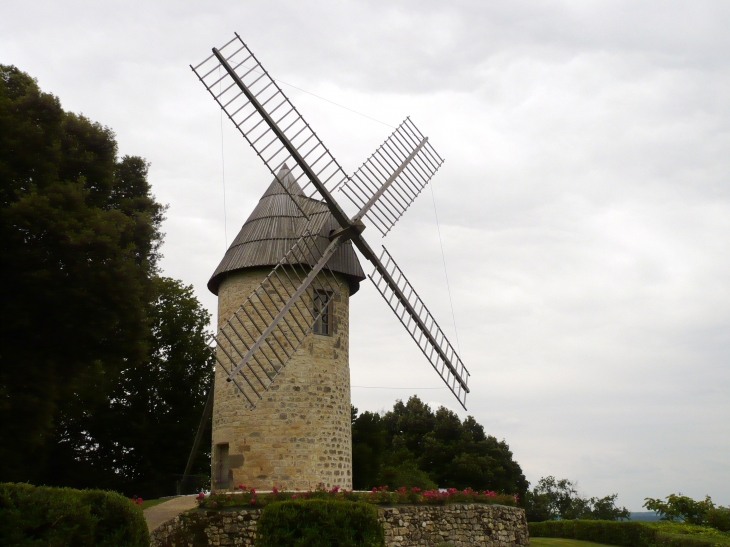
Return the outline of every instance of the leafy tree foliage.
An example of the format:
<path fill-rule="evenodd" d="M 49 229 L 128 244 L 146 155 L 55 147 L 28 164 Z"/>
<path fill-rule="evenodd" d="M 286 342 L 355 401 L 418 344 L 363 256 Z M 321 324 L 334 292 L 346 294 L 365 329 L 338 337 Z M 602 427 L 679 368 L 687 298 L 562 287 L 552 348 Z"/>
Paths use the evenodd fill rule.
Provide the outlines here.
<path fill-rule="evenodd" d="M 156 402 L 158 395 L 144 390 L 167 388 L 142 385 L 147 381 L 167 381 L 159 369 L 162 358 L 171 376 L 180 363 L 167 352 L 165 337 L 201 328 L 201 308 L 185 288 L 156 278 L 164 207 L 154 200 L 147 179 L 148 165 L 141 157 L 119 156 L 113 131 L 80 115 L 64 112 L 57 97 L 41 91 L 33 79 L 13 66 L 0 65 L 0 227 L 2 279 L 0 286 L 0 442 L 0 480 L 42 482 L 72 486 L 115 487 L 133 478 L 133 458 L 143 458 L 139 443 L 160 433 L 141 417 L 144 397 Z M 201 378 L 209 374 L 210 363 L 200 355 L 202 349 L 179 349 L 179 359 L 197 359 L 190 374 L 197 379 L 176 398 L 167 393 L 161 398 L 176 410 L 164 410 L 159 417 L 176 414 L 179 426 L 156 438 L 161 446 L 177 447 L 178 435 L 200 399 Z M 197 309 L 186 316 L 161 319 L 173 303 Z M 194 336 L 188 343 L 201 348 L 201 340 Z"/>
<path fill-rule="evenodd" d="M 645 498 L 644 507 L 655 512 L 660 515 L 661 520 L 672 521 L 681 521 L 698 525 L 709 525 L 724 531 L 730 531 L 730 509 L 715 505 L 710 496 L 706 496 L 704 500 L 696 500 L 680 494 L 671 494 L 662 501 L 661 499 Z"/>
<path fill-rule="evenodd" d="M 486 489 L 524 496 L 528 485 L 519 465 L 514 460 L 507 444 L 485 434 L 483 427 L 470 416 L 461 421 L 455 413 L 443 407 L 434 411 L 414 395 L 405 403 L 397 401 L 393 409 L 382 416 L 367 411 L 357 417 L 357 409 L 353 409 L 353 480 L 355 489 L 366 489 L 386 484 L 392 487 L 407 486 L 432 487 L 436 485 L 443 487 Z"/>
<path fill-rule="evenodd" d="M 93 415 L 63 416 L 60 421 L 61 434 L 52 452 L 51 472 L 45 482 L 67 484 L 71 478 L 75 486 L 84 487 L 104 484 L 117 490 L 150 498 L 171 494 L 175 479 L 184 469 L 212 379 L 213 354 L 206 344 L 206 328 L 209 322 L 209 315 L 193 295 L 193 288 L 170 278 L 159 277 L 154 279 L 155 297 L 149 310 L 151 322 L 149 357 L 144 364 L 123 370 L 104 404 L 97 406 Z M 197 461 L 193 473 L 209 474 L 210 447 L 206 446 Z"/>
<path fill-rule="evenodd" d="M 552 475 L 540 479 L 535 487 L 527 494 L 526 513 L 528 521 L 535 522 L 551 520 L 569 520 L 576 519 L 599 520 L 630 520 L 630 511 L 624 507 L 620 508 L 615 505 L 617 494 L 613 494 L 602 498 L 583 498 L 579 495 L 576 484 L 567 479 L 556 480 Z"/>

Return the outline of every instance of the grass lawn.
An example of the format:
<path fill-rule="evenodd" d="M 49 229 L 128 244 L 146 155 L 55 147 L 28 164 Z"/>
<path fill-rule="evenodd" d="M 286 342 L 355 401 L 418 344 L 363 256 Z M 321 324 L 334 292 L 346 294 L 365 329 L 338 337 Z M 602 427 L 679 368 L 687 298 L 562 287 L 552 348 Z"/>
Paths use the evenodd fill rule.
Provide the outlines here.
<path fill-rule="evenodd" d="M 534 538 L 530 538 L 530 547 L 604 547 L 604 545 L 602 544 L 586 541 L 558 538 L 548 538 L 536 537 Z"/>
<path fill-rule="evenodd" d="M 142 502 L 141 507 L 143 510 L 165 502 L 175 498 L 176 496 L 169 496 L 171 497 L 158 498 L 160 499 L 145 500 Z"/>

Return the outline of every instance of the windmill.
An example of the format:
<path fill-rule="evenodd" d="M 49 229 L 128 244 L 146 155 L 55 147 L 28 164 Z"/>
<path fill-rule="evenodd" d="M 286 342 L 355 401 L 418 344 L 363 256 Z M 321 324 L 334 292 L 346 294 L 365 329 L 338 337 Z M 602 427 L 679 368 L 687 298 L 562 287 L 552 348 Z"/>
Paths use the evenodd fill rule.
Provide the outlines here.
<path fill-rule="evenodd" d="M 207 285 L 219 298 L 219 328 L 214 338 L 217 360 L 213 417 L 213 488 L 229 488 L 238 481 L 261 488 L 277 484 L 292 489 L 318 485 L 351 487 L 349 367 L 347 359 L 348 300 L 364 277 L 352 246 L 372 265 L 371 281 L 464 409 L 469 373 L 439 325 L 385 247 L 377 254 L 362 236 L 367 224 L 374 226 L 385 237 L 444 162 L 410 119 L 406 118 L 350 178 L 244 42 L 237 34 L 192 70 L 275 178 Z M 333 194 L 338 191 L 360 210 L 352 217 L 348 216 Z M 275 266 L 268 274 L 261 268 Z"/>

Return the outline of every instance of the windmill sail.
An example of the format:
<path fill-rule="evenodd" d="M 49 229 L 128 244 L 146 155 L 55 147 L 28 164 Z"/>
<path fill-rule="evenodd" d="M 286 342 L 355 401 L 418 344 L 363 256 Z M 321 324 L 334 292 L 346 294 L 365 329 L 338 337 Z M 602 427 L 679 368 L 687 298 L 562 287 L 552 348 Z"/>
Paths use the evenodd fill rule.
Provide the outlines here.
<path fill-rule="evenodd" d="M 290 250 L 236 312 L 221 327 L 213 339 L 217 345 L 216 356 L 217 361 L 244 397 L 248 405 L 253 408 L 269 387 L 325 311 L 323 307 L 317 312 L 312 302 L 314 295 L 313 291 L 306 292 L 310 286 L 334 296 L 340 295 L 339 282 L 326 264 L 338 242 L 323 249 L 317 237 L 327 215 L 319 215 L 316 222 L 317 226 L 311 226 L 295 243 Z"/>
<path fill-rule="evenodd" d="M 340 188 L 347 198 L 361 210 L 355 218 L 367 218 L 385 236 L 419 194 L 440 167 L 444 161 L 420 132 L 409 118 L 408 117 Z"/>
<path fill-rule="evenodd" d="M 468 385 L 469 373 L 440 327 L 401 270 L 383 246 L 383 251 L 370 279 L 437 372 L 465 409 L 465 398 L 469 390 Z"/>
<path fill-rule="evenodd" d="M 192 69 L 238 130 L 254 149 L 275 177 L 285 162 L 293 166 L 292 175 L 307 197 L 312 197 L 317 190 L 294 156 L 298 152 L 326 188 L 333 190 L 347 178 L 341 167 L 281 89 L 236 32 L 236 37 L 219 49 L 214 49 L 214 54 Z M 272 129 L 272 124 L 280 131 L 280 136 Z"/>

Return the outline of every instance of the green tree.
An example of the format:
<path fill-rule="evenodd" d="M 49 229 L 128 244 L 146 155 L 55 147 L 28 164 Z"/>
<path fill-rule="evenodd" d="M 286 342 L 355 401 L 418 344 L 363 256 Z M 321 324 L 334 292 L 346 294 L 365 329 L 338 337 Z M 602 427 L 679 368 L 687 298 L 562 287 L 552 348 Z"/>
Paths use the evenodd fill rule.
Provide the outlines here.
<path fill-rule="evenodd" d="M 151 326 L 149 343 L 150 356 L 143 366 L 133 366 L 124 370 L 109 396 L 106 405 L 97 407 L 94 414 L 62 418 L 63 431 L 76 431 L 57 444 L 52 453 L 53 464 L 45 481 L 49 484 L 68 484 L 71 477 L 76 487 L 104 486 L 145 497 L 158 497 L 173 493 L 176 480 L 184 469 L 212 379 L 214 355 L 206 343 L 209 314 L 194 296 L 192 287 L 170 278 L 159 277 L 154 280 L 155 296 L 150 309 Z M 210 445 L 203 443 L 192 473 L 209 474 Z M 89 451 L 90 443 L 96 449 Z"/>
<path fill-rule="evenodd" d="M 680 494 L 671 494 L 666 497 L 666 501 L 662 501 L 661 499 L 645 498 L 644 507 L 657 513 L 662 520 L 673 521 L 684 521 L 693 524 L 701 525 L 706 523 L 706 516 L 708 511 L 712 510 L 715 506 L 710 497 L 706 496 L 704 500 L 697 501 L 687 496 Z"/>
<path fill-rule="evenodd" d="M 616 504 L 617 494 L 613 494 L 600 498 L 592 497 L 586 501 L 587 508 L 580 517 L 581 519 L 596 520 L 630 520 L 630 511 L 624 507 L 618 507 Z"/>
<path fill-rule="evenodd" d="M 0 307 L 3 318 L 0 336 L 0 475 L 5 480 L 35 480 L 42 476 L 59 415 L 90 411 L 130 363 L 142 363 L 147 349 L 147 306 L 152 294 L 151 276 L 157 260 L 163 209 L 149 194 L 146 162 L 134 157 L 117 158 L 117 147 L 112 131 L 81 116 L 64 112 L 57 98 L 40 91 L 35 81 L 14 67 L 0 66 L 0 232 L 3 281 L 0 285 Z"/>
<path fill-rule="evenodd" d="M 461 421 L 455 413 L 441 406 L 435 413 L 415 395 L 405 403 L 397 400 L 393 409 L 382 416 L 365 413 L 353 421 L 353 479 L 357 487 L 365 489 L 386 484 L 391 487 L 406 486 L 432 487 L 436 485 L 443 487 L 486 489 L 515 494 L 524 497 L 528 484 L 506 443 L 484 433 L 483 427 L 470 416 Z M 371 451 L 377 451 L 376 457 Z"/>
<path fill-rule="evenodd" d="M 578 518 L 585 511 L 586 502 L 579 496 L 576 485 L 568 479 L 556 479 L 552 476 L 540 478 L 537 484 L 527 496 L 527 515 L 528 521 L 540 521 L 561 519 L 565 520 Z"/>
<path fill-rule="evenodd" d="M 386 431 L 381 417 L 378 413 L 365 412 L 357 416 L 358 409 L 352 406 L 351 411 L 352 415 L 353 487 L 358 490 L 370 489 L 379 481 L 386 445 Z"/>
<path fill-rule="evenodd" d="M 526 503 L 526 514 L 528 521 L 534 522 L 559 519 L 564 520 L 576 519 L 599 520 L 630 520 L 630 512 L 624 507 L 618 508 L 615 503 L 618 494 L 614 494 L 600 498 L 593 498 L 586 499 L 580 496 L 575 483 L 567 479 L 556 480 L 552 475 L 540 479 L 535 487 L 527 494 Z"/>
<path fill-rule="evenodd" d="M 156 276 L 164 208 L 153 199 L 147 177 L 149 164 L 139 157 L 119 156 L 113 131 L 80 115 L 64 112 L 57 97 L 41 91 L 34 79 L 14 67 L 0 65 L 0 227 L 2 279 L 0 286 L 0 382 L 0 481 L 26 481 L 68 485 L 120 488 L 136 481 L 148 481 L 184 460 L 198 420 L 210 372 L 210 357 L 201 336 L 208 318 L 187 287 Z M 159 458 L 150 448 L 154 440 L 158 442 Z"/>

